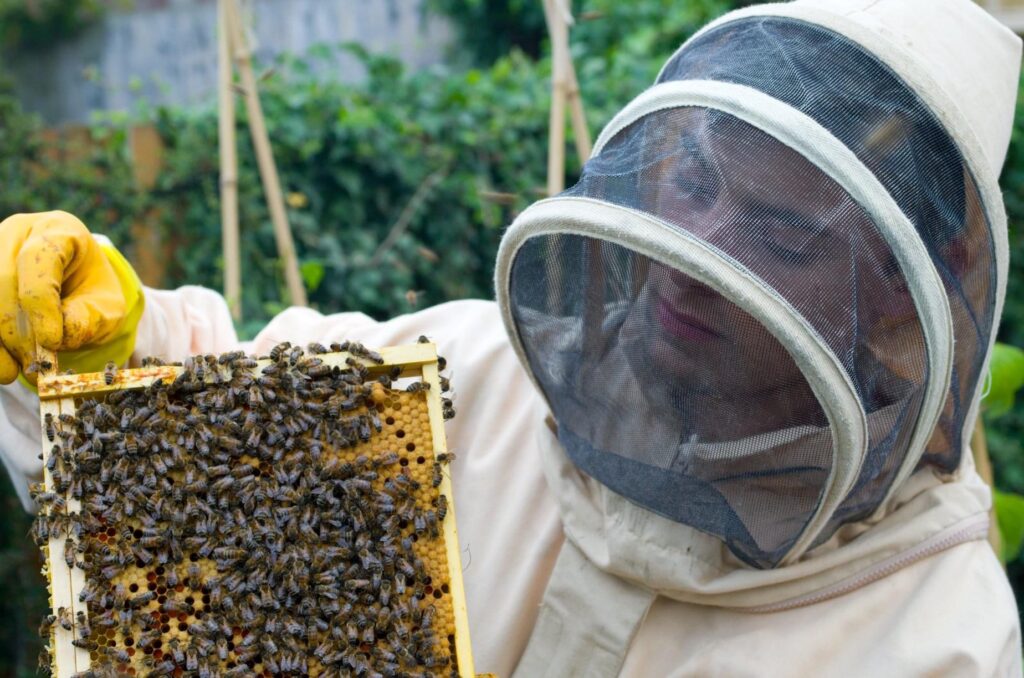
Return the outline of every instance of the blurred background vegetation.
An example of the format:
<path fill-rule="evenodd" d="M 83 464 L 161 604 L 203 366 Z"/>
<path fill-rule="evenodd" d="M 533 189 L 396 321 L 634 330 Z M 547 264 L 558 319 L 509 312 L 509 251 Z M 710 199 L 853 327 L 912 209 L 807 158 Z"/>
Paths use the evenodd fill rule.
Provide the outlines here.
<path fill-rule="evenodd" d="M 502 230 L 524 206 L 542 196 L 545 183 L 550 61 L 540 0 L 430 0 L 430 10 L 448 16 L 460 37 L 445 67 L 410 74 L 395 59 L 371 55 L 357 45 L 325 46 L 300 56 L 282 56 L 260 88 L 310 301 L 323 311 L 360 310 L 382 319 L 455 298 L 492 296 L 492 266 Z M 130 113 L 104 114 L 76 134 L 54 133 L 22 110 L 9 82 L 0 71 L 0 215 L 60 208 L 74 213 L 121 246 L 151 284 L 169 287 L 189 283 L 222 289 L 216 108 L 139 107 Z M 700 25 L 731 8 L 750 3 L 731 0 L 579 0 L 575 7 L 578 21 L 572 32 L 572 48 L 590 126 L 594 133 L 623 105 L 651 83 L 664 59 Z M 0 496 L 8 520 L 0 524 L 0 658 L 0 676 L 33 675 L 39 648 L 36 630 L 45 605 L 37 552 L 27 535 L 29 523 L 4 476 Z M 252 335 L 279 309 L 287 295 L 247 130 L 243 107 L 239 106 L 239 185 L 243 253 L 243 335 Z M 1024 566 L 1016 556 L 1024 529 L 1024 502 L 1011 493 L 1024 493 L 1024 402 L 1013 403 L 1012 392 L 1024 382 L 1024 354 L 1005 349 L 996 386 L 1005 406 L 993 409 L 986 423 L 1003 513 L 1001 517 L 1011 578 L 1017 591 L 1024 592 Z M 0 50 L 27 50 L 88 24 L 109 5 L 99 0 L 37 1 L 0 0 Z M 1012 269 L 1000 340 L 1024 347 L 1024 143 L 1024 114 L 1019 110 L 1002 184 L 1009 213 Z M 156 181 L 141 181 L 133 164 L 135 131 L 141 125 L 157 131 L 162 148 Z M 366 65 L 367 78 L 357 84 L 342 84 L 321 75 L 341 50 L 356 54 Z M 390 249 L 379 247 L 407 207 L 413 217 Z M 568 186 L 578 170 L 570 148 Z M 147 270 L 146 256 L 160 259 L 159 271 Z"/>

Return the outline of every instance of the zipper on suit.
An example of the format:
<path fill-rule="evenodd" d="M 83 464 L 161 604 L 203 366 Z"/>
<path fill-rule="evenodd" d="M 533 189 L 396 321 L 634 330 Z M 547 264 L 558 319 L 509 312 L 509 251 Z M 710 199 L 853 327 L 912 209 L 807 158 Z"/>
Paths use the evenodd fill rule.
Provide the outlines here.
<path fill-rule="evenodd" d="M 748 612 L 775 612 L 814 604 L 846 594 L 890 575 L 918 561 L 945 550 L 966 542 L 987 538 L 989 526 L 989 517 L 984 514 L 959 523 L 951 528 L 939 533 L 907 550 L 883 560 L 861 573 L 816 592 L 770 605 L 745 608 Z"/>

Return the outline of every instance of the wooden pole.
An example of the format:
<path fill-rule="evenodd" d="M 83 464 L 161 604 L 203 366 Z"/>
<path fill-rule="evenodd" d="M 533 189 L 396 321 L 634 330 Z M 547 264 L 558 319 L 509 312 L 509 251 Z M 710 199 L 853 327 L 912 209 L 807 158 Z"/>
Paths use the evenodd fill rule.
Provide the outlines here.
<path fill-rule="evenodd" d="M 576 149 L 581 165 L 585 164 L 589 159 L 592 151 L 592 143 L 585 115 L 576 74 L 570 51 L 566 48 L 565 53 L 568 76 L 568 89 L 567 94 L 573 128 L 573 136 Z"/>
<path fill-rule="evenodd" d="M 571 0 L 543 0 L 546 20 L 552 44 L 552 103 L 550 117 L 548 168 L 548 195 L 555 195 L 563 190 L 565 170 L 565 109 L 568 102 L 572 119 L 574 144 L 582 166 L 591 156 L 592 147 L 569 45 L 569 23 L 571 19 Z M 600 330 L 604 311 L 605 279 L 603 267 L 603 251 L 600 241 L 592 238 L 587 244 L 587 269 L 588 273 L 583 312 L 583 349 L 590 355 L 597 355 L 601 348 L 602 339 Z M 561 239 L 554 236 L 550 241 L 548 257 L 548 308 L 554 315 L 561 311 L 561 290 L 563 277 L 560 265 Z"/>
<path fill-rule="evenodd" d="M 245 96 L 251 134 L 256 153 L 260 174 L 273 224 L 279 255 L 282 261 L 291 303 L 296 306 L 307 306 L 307 298 L 301 278 L 293 239 L 285 210 L 283 195 L 259 98 L 257 80 L 252 67 L 251 57 L 242 25 L 238 0 L 227 0 L 230 40 Z"/>
<path fill-rule="evenodd" d="M 167 267 L 169 260 L 168 253 L 169 243 L 165 241 L 156 225 L 165 214 L 166 208 L 150 207 L 130 227 L 132 239 L 132 263 L 144 285 L 158 289 L 164 287 Z M 162 139 L 153 125 L 137 125 L 130 128 L 129 137 L 133 177 L 137 188 L 143 191 L 153 190 L 163 166 L 164 148 Z"/>
<path fill-rule="evenodd" d="M 994 478 L 990 458 L 988 453 L 983 421 L 980 411 L 971 438 L 971 448 L 976 469 L 979 475 L 990 487 L 994 487 Z M 998 556 L 1001 552 L 1002 546 L 1001 537 L 996 520 L 994 505 L 990 512 L 989 541 Z"/>
<path fill-rule="evenodd" d="M 592 144 L 586 121 L 581 99 L 579 95 L 579 88 L 572 61 L 567 64 L 570 75 L 570 86 L 568 91 L 570 110 L 573 126 L 573 136 L 577 153 L 580 159 L 581 165 L 586 163 L 590 157 L 592 149 Z"/>
<path fill-rule="evenodd" d="M 565 156 L 565 112 L 569 83 L 566 65 L 568 61 L 568 28 L 553 0 L 543 0 L 545 13 L 552 44 L 552 100 L 549 121 L 549 136 L 547 182 L 547 190 L 550 197 L 564 190 Z"/>
<path fill-rule="evenodd" d="M 549 134 L 547 180 L 547 196 L 553 196 L 564 190 L 565 158 L 565 111 L 568 88 L 567 60 L 563 52 L 568 50 L 568 28 L 554 4 L 555 0 L 542 0 L 552 47 L 552 98 L 549 119 Z M 560 236 L 553 236 L 548 239 L 547 270 L 548 287 L 547 308 L 552 315 L 560 315 L 562 298 L 561 291 L 563 279 L 560 263 L 563 240 Z"/>
<path fill-rule="evenodd" d="M 571 0 L 543 0 L 546 19 L 552 44 L 553 71 L 557 72 L 557 77 L 553 77 L 553 85 L 560 80 L 563 84 L 564 100 L 563 107 L 568 106 L 573 127 L 574 143 L 581 165 L 589 160 L 593 148 L 580 94 L 580 90 L 569 46 L 569 26 L 572 22 L 571 13 Z M 556 113 L 552 110 L 552 119 Z M 562 125 L 562 117 L 558 121 Z M 555 71 L 560 66 L 561 70 Z"/>
<path fill-rule="evenodd" d="M 219 121 L 220 185 L 222 228 L 222 240 L 224 267 L 224 294 L 233 318 L 237 321 L 241 319 L 241 266 L 237 184 L 237 152 L 236 148 L 234 92 L 232 88 L 233 72 L 231 57 L 231 45 L 227 5 L 230 0 L 218 0 L 218 75 Z"/>

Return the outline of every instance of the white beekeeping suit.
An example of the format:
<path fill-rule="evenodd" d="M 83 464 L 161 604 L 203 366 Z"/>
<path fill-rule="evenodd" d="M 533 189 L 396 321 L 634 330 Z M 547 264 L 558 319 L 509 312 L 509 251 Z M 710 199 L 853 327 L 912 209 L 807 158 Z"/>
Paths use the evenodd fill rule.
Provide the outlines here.
<path fill-rule="evenodd" d="M 736 11 L 705 28 L 668 60 L 656 85 L 637 97 L 605 129 L 577 187 L 524 211 L 503 240 L 496 273 L 498 302 L 456 301 L 381 323 L 355 312 L 326 316 L 304 308 L 282 312 L 246 349 L 264 353 L 276 342 L 356 340 L 375 346 L 408 343 L 427 333 L 448 358 L 459 415 L 447 427 L 469 615 L 476 667 L 503 676 L 1020 676 L 1021 637 L 1012 591 L 986 540 L 991 493 L 973 469 L 967 444 L 1006 287 L 1006 221 L 996 180 L 1007 147 L 1017 87 L 1021 42 L 967 0 L 799 0 Z M 209 290 L 186 288 L 172 292 L 148 290 L 134 357 L 231 350 L 237 343 L 223 299 Z M 38 404 L 25 388 L 0 388 L 0 451 L 20 490 L 39 472 Z"/>
<path fill-rule="evenodd" d="M 734 12 L 707 26 L 668 60 L 654 85 L 621 111 L 603 131 L 576 187 L 535 205 L 519 216 L 503 240 L 496 273 L 498 301 L 513 345 L 554 414 L 560 444 L 542 452 L 567 536 L 546 593 L 543 610 L 516 675 L 615 675 L 656 595 L 711 606 L 771 612 L 848 595 L 910 563 L 985 535 L 988 494 L 973 478 L 967 447 L 1005 290 L 1007 265 L 1005 216 L 997 183 L 1011 128 L 1020 62 L 1020 41 L 968 1 L 800 0 Z"/>

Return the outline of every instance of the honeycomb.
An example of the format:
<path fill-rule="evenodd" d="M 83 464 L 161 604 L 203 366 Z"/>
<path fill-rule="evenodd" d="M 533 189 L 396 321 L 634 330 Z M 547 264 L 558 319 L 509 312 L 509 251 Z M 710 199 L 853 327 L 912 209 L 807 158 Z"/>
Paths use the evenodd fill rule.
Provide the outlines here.
<path fill-rule="evenodd" d="M 43 408 L 44 447 L 48 444 L 46 488 L 37 488 L 36 500 L 44 507 L 36 533 L 53 572 L 61 559 L 80 584 L 73 592 L 76 612 L 57 606 L 42 628 L 50 632 L 55 674 L 71 675 L 55 658 L 70 636 L 78 652 L 88 652 L 90 667 L 81 675 L 110 676 L 348 676 L 459 676 L 456 620 L 462 581 L 452 581 L 459 550 L 446 540 L 446 523 L 453 520 L 446 453 L 436 454 L 430 391 L 426 381 L 414 381 L 408 390 L 392 384 L 404 367 L 365 365 L 346 354 L 283 352 L 263 363 L 241 355 L 193 357 L 170 378 L 149 379 L 146 386 L 62 400 L 56 414 Z M 101 377 L 106 386 L 135 385 L 128 371 Z"/>

